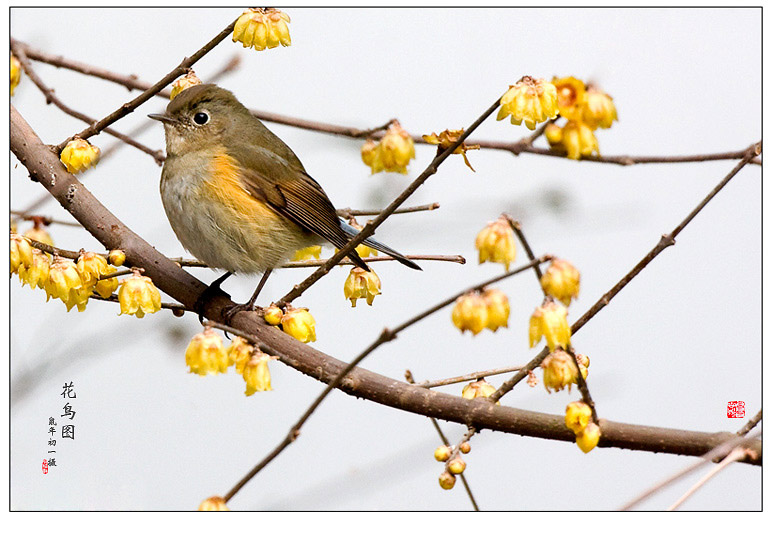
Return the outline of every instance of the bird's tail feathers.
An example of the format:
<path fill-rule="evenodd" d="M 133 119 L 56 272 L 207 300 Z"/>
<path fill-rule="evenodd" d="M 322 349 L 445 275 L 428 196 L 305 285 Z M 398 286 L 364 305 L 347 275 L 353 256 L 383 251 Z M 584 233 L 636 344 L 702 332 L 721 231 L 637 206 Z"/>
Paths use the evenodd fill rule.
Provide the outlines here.
<path fill-rule="evenodd" d="M 383 244 L 371 237 L 370 237 L 362 241 L 364 245 L 379 251 L 392 257 L 404 265 L 416 270 L 422 270 L 421 267 L 414 262 L 408 259 L 403 255 L 395 250 Z M 341 225 L 345 233 L 351 238 L 355 236 L 360 232 L 357 229 L 341 219 Z M 348 255 L 350 256 L 356 256 L 351 258 L 360 266 L 364 265 L 365 268 L 364 262 L 359 258 L 357 253 L 355 251 Z"/>

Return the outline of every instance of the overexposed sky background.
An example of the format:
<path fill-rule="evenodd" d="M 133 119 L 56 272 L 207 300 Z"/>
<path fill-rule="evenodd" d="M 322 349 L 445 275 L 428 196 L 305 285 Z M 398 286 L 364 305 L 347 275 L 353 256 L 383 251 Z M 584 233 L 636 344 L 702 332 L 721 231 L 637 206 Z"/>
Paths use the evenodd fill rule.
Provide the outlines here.
<path fill-rule="evenodd" d="M 220 81 L 248 106 L 309 119 L 366 128 L 396 117 L 411 132 L 426 133 L 470 125 L 493 100 L 522 76 L 572 75 L 596 82 L 614 97 L 621 122 L 597 134 L 602 154 L 673 155 L 742 149 L 761 138 L 761 10 L 745 9 L 345 9 L 289 9 L 293 46 L 259 53 L 226 40 L 194 67 L 204 80 L 237 53 L 242 61 L 239 71 Z M 11 279 L 11 508 L 16 509 L 195 509 L 206 496 L 224 493 L 279 442 L 323 386 L 280 363 L 272 366 L 274 391 L 245 398 L 242 378 L 234 373 L 203 378 L 185 373 L 184 348 L 200 327 L 194 315 L 178 319 L 165 312 L 143 318 L 116 317 L 117 305 L 92 301 L 84 313 L 71 312 Z M 501 272 L 500 265 L 477 265 L 473 237 L 504 210 L 520 220 L 535 251 L 570 259 L 582 272 L 582 294 L 569 311 L 573 322 L 668 232 L 733 168 L 733 162 L 622 166 L 476 150 L 468 155 L 477 172 L 472 174 L 455 155 L 406 204 L 441 202 L 439 211 L 393 217 L 379 229 L 378 238 L 405 253 L 462 254 L 469 264 L 425 263 L 421 274 L 394 263 L 376 265 L 384 295 L 353 310 L 341 293 L 347 271 L 339 268 L 301 298 L 317 317 L 317 348 L 346 361 L 354 357 L 380 333 L 460 289 Z M 704 431 L 736 431 L 745 421 L 726 419 L 726 402 L 743 399 L 749 417 L 761 408 L 761 227 L 760 168 L 748 165 L 680 235 L 676 245 L 665 251 L 573 339 L 576 349 L 592 357 L 589 384 L 601 417 L 617 421 Z M 427 419 L 334 392 L 306 425 L 301 437 L 230 502 L 239 510 L 463 510 L 471 508 L 462 487 L 443 492 L 436 483 L 441 467 L 431 456 L 439 440 Z M 584 455 L 572 444 L 486 432 L 474 438 L 466 474 L 482 510 L 614 509 L 694 458 L 605 449 Z M 194 52 L 240 13 L 239 9 L 24 9 L 11 9 L 11 35 L 37 48 L 153 82 Z M 500 283 L 512 304 L 509 329 L 472 337 L 451 327 L 450 307 L 410 329 L 369 357 L 364 367 L 401 380 L 407 368 L 421 381 L 525 362 L 534 356 L 527 343 L 528 316 L 542 299 L 530 273 Z M 430 162 L 435 149 L 420 145 L 408 176 L 370 173 L 359 157 L 360 142 L 272 124 L 340 208 L 385 206 Z M 168 256 L 184 255 L 163 213 L 157 186 L 161 169 L 147 156 L 127 146 L 79 178 L 125 223 Z M 110 83 L 35 62 L 36 71 L 66 104 L 100 118 L 137 94 Z M 682 509 L 748 510 L 761 508 L 761 469 L 734 464 L 691 498 Z M 50 106 L 26 77 L 11 101 L 46 143 L 57 143 L 85 126 Z M 76 439 L 57 446 L 57 467 L 44 477 L 39 466 L 47 450 L 47 419 L 62 413 L 61 385 L 72 380 L 77 390 Z M 518 386 L 502 403 L 560 415 L 579 392 L 548 394 L 539 387 Z M 43 192 L 11 156 L 11 208 L 22 209 Z M 50 233 L 61 248 L 102 248 L 81 229 L 53 226 Z M 480 139 L 517 140 L 528 130 L 489 118 L 474 135 Z M 272 275 L 261 300 L 280 297 L 309 271 L 285 270 Z M 167 103 L 156 97 L 113 126 L 126 134 Z M 697 479 L 694 475 L 647 502 L 641 509 L 666 509 Z M 235 277 L 224 288 L 237 300 L 248 298 L 257 277 Z M 164 148 L 162 128 L 154 126 L 139 138 L 152 148 Z M 52 200 L 39 212 L 65 219 L 67 214 Z M 463 434 L 464 427 L 441 423 L 452 442 Z M 102 134 L 91 140 L 105 150 L 115 139 Z M 209 281 L 215 272 L 193 271 Z"/>

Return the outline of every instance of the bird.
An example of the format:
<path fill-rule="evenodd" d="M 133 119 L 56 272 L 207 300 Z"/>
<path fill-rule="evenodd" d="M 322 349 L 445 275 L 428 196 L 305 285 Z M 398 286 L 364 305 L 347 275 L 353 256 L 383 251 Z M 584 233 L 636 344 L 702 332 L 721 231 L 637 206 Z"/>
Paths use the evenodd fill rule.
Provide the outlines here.
<path fill-rule="evenodd" d="M 310 176 L 295 153 L 260 121 L 229 91 L 214 84 L 198 84 L 183 90 L 170 101 L 164 114 L 149 114 L 150 118 L 162 122 L 165 131 L 166 153 L 160 184 L 162 204 L 173 231 L 185 249 L 209 267 L 225 270 L 225 274 L 213 281 L 199 300 L 199 306 L 205 296 L 219 292 L 221 283 L 233 274 L 263 274 L 248 303 L 234 305 L 223 313 L 228 320 L 239 311 L 253 309 L 258 296 L 272 270 L 288 261 L 297 250 L 326 242 L 339 249 L 360 232 L 338 216 L 334 206 L 320 184 Z M 387 254 L 412 269 L 421 270 L 419 266 L 395 250 L 370 237 L 362 243 Z M 369 271 L 369 266 L 353 251 L 347 255 L 355 265 Z"/>

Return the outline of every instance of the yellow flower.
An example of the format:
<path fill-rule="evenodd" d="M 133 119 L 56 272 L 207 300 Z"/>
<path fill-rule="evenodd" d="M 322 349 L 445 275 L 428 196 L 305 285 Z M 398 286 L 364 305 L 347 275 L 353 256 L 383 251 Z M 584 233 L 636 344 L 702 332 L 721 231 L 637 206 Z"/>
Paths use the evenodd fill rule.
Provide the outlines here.
<path fill-rule="evenodd" d="M 528 129 L 535 130 L 536 124 L 557 117 L 558 97 L 556 87 L 543 79 L 524 76 L 503 95 L 500 101 L 501 107 L 497 116 L 497 120 L 502 120 L 511 114 L 511 124 L 519 125 L 524 121 Z"/>
<path fill-rule="evenodd" d="M 230 366 L 235 364 L 237 373 L 242 373 L 244 366 L 250 359 L 254 351 L 254 347 L 246 340 L 240 337 L 235 336 L 227 350 L 228 362 L 226 363 Z"/>
<path fill-rule="evenodd" d="M 595 423 L 589 423 L 581 432 L 576 435 L 576 442 L 579 448 L 586 454 L 596 447 L 599 441 L 601 433 L 600 429 Z"/>
<path fill-rule="evenodd" d="M 218 496 L 212 496 L 201 503 L 197 511 L 229 511 L 225 501 L 222 497 Z"/>
<path fill-rule="evenodd" d="M 439 477 L 439 483 L 441 487 L 446 490 L 450 490 L 454 487 L 456 479 L 455 480 L 455 475 L 447 471 L 443 471 L 443 473 Z"/>
<path fill-rule="evenodd" d="M 541 366 L 543 370 L 543 381 L 545 388 L 549 393 L 551 388 L 556 391 L 560 391 L 567 386 L 570 392 L 572 384 L 576 383 L 578 372 L 569 354 L 565 351 L 561 349 L 557 349 L 549 354 L 542 362 Z"/>
<path fill-rule="evenodd" d="M 118 293 L 118 297 L 120 305 L 120 314 L 136 315 L 139 318 L 143 318 L 145 314 L 154 313 L 161 309 L 161 298 L 160 293 L 149 277 L 143 276 L 136 270 L 132 276 L 122 281 Z"/>
<path fill-rule="evenodd" d="M 450 130 L 446 129 L 438 135 L 433 132 L 429 135 L 422 135 L 423 140 L 429 144 L 438 145 L 440 149 L 444 151 L 452 146 L 464 132 L 464 130 Z M 475 170 L 471 165 L 467 157 L 466 152 L 468 150 L 480 149 L 480 144 L 468 145 L 464 142 L 454 150 L 453 154 L 462 154 L 465 164 L 474 172 Z"/>
<path fill-rule="evenodd" d="M 579 366 L 580 373 L 582 374 L 583 379 L 587 380 L 588 374 L 588 369 L 590 364 L 590 360 L 588 356 L 583 354 L 576 354 L 577 363 Z"/>
<path fill-rule="evenodd" d="M 22 235 L 27 238 L 50 246 L 54 246 L 54 242 L 52 238 L 46 230 L 41 224 L 37 223 L 32 227 L 28 230 Z"/>
<path fill-rule="evenodd" d="M 268 355 L 258 349 L 256 349 L 248 361 L 244 364 L 242 372 L 243 378 L 247 384 L 245 394 L 250 396 L 257 392 L 272 391 L 270 374 L 268 366 L 268 361 L 275 358 Z"/>
<path fill-rule="evenodd" d="M 366 141 L 361 150 L 362 158 L 365 164 L 370 166 L 372 174 L 383 171 L 407 174 L 407 166 L 411 159 L 415 157 L 414 143 L 407 131 L 402 128 L 398 121 L 393 121 L 377 145 L 371 140 Z"/>
<path fill-rule="evenodd" d="M 113 265 L 117 267 L 121 266 L 125 263 L 126 259 L 126 253 L 119 249 L 114 249 L 109 252 L 108 257 L 108 261 Z"/>
<path fill-rule="evenodd" d="M 590 85 L 587 89 L 585 102 L 582 111 L 582 120 L 592 129 L 601 128 L 606 129 L 611 127 L 613 121 L 618 120 L 616 108 L 611 97 L 595 86 Z"/>
<path fill-rule="evenodd" d="M 530 347 L 534 347 L 541 339 L 544 336 L 551 352 L 558 346 L 566 348 L 570 345 L 571 330 L 567 320 L 567 309 L 563 306 L 558 304 L 553 301 L 547 300 L 539 307 L 534 312 L 530 319 L 529 330 L 529 337 Z"/>
<path fill-rule="evenodd" d="M 287 313 L 282 317 L 281 322 L 282 328 L 284 332 L 304 343 L 307 343 L 316 341 L 315 324 L 314 318 L 306 308 L 301 308 L 289 309 L 288 307 Z"/>
<path fill-rule="evenodd" d="M 509 265 L 515 260 L 516 254 L 516 248 L 514 234 L 509 223 L 503 216 L 493 222 L 489 222 L 487 226 L 477 234 L 475 245 L 479 252 L 479 264 L 488 261 L 495 262 L 504 264 L 507 271 L 509 270 Z"/>
<path fill-rule="evenodd" d="M 33 248 L 24 237 L 12 233 L 10 236 L 10 273 L 16 273 L 21 269 L 31 266 L 33 262 Z"/>
<path fill-rule="evenodd" d="M 201 84 L 202 82 L 192 69 L 188 69 L 186 75 L 180 78 L 173 83 L 170 95 L 170 100 L 174 99 L 182 91 L 193 86 Z"/>
<path fill-rule="evenodd" d="M 103 298 L 108 298 L 117 288 L 119 284 L 117 277 L 102 280 L 101 276 L 107 275 L 116 272 L 116 268 L 108 264 L 106 259 L 101 255 L 91 252 L 82 252 L 77 262 L 76 267 L 80 275 L 84 285 L 94 290 Z"/>
<path fill-rule="evenodd" d="M 375 296 L 380 295 L 381 282 L 375 271 L 366 271 L 358 267 L 351 268 L 351 270 L 344 284 L 344 296 L 351 301 L 354 308 L 358 299 L 366 299 L 368 305 L 372 305 Z"/>
<path fill-rule="evenodd" d="M 271 49 L 281 45 L 285 47 L 291 45 L 291 40 L 288 25 L 290 18 L 287 14 L 272 8 L 250 8 L 241 15 L 235 25 L 232 40 L 236 42 L 241 42 L 245 48 L 252 47 L 257 50 Z"/>
<path fill-rule="evenodd" d="M 552 82 L 557 91 L 557 101 L 558 111 L 561 116 L 569 120 L 580 120 L 582 115 L 582 110 L 585 100 L 585 83 L 578 79 L 573 77 L 565 77 L 563 78 L 553 78 Z"/>
<path fill-rule="evenodd" d="M 580 121 L 570 121 L 562 128 L 562 144 L 565 149 L 569 159 L 579 160 L 582 157 L 589 156 L 595 153 L 599 153 L 599 149 L 597 140 L 592 130 L 587 125 Z"/>
<path fill-rule="evenodd" d="M 447 467 L 449 472 L 456 475 L 463 473 L 465 469 L 466 465 L 464 460 L 459 457 L 456 457 L 448 463 Z"/>
<path fill-rule="evenodd" d="M 444 462 L 449 459 L 452 453 L 451 449 L 445 445 L 441 445 L 436 448 L 434 452 L 434 459 L 440 462 Z"/>
<path fill-rule="evenodd" d="M 495 332 L 499 327 L 508 327 L 508 319 L 510 312 L 510 305 L 507 297 L 500 289 L 488 289 L 483 292 L 482 297 L 486 304 L 487 308 L 487 328 Z"/>
<path fill-rule="evenodd" d="M 463 332 L 469 330 L 475 335 L 485 329 L 488 323 L 488 309 L 486 303 L 477 292 L 465 294 L 458 298 L 452 312 L 452 320 L 454 325 Z"/>
<path fill-rule="evenodd" d="M 580 273 L 570 262 L 560 259 L 553 259 L 550 265 L 541 277 L 541 285 L 545 293 L 554 297 L 567 306 L 571 304 L 571 300 L 578 297 L 580 285 Z"/>
<path fill-rule="evenodd" d="M 549 123 L 546 127 L 544 133 L 546 139 L 551 147 L 562 147 L 562 128 L 557 125 L 553 123 Z"/>
<path fill-rule="evenodd" d="M 293 261 L 300 261 L 314 259 L 319 259 L 321 255 L 321 251 L 322 247 L 319 245 L 314 245 L 296 251 L 292 258 Z"/>
<path fill-rule="evenodd" d="M 222 337 L 209 327 L 205 327 L 204 331 L 194 336 L 191 340 L 185 352 L 185 360 L 190 372 L 203 376 L 209 373 L 225 373 L 229 365 L 228 360 L 228 354 L 223 344 Z"/>
<path fill-rule="evenodd" d="M 47 300 L 52 297 L 60 299 L 64 302 L 68 312 L 70 311 L 72 307 L 77 305 L 79 311 L 84 311 L 93 288 L 84 285 L 75 265 L 75 263 L 70 260 L 55 255 L 53 263 L 50 267 L 47 279 L 45 283 L 44 288 L 47 294 Z"/>
<path fill-rule="evenodd" d="M 484 378 L 481 378 L 476 381 L 468 383 L 462 390 L 462 397 L 467 399 L 486 398 L 492 395 L 496 391 L 495 387 L 486 382 Z"/>
<path fill-rule="evenodd" d="M 19 83 L 21 78 L 21 65 L 17 58 L 12 54 L 10 56 L 10 95 L 13 96 L 15 89 Z"/>
<path fill-rule="evenodd" d="M 80 138 L 75 138 L 67 143 L 60 156 L 60 160 L 66 167 L 68 172 L 74 174 L 80 173 L 96 165 L 100 158 L 101 152 L 99 148 Z"/>
<path fill-rule="evenodd" d="M 578 434 L 585 429 L 590 421 L 592 414 L 592 410 L 588 405 L 581 401 L 576 401 L 568 404 L 566 408 L 565 422 L 566 426 L 576 434 Z"/>
<path fill-rule="evenodd" d="M 37 249 L 32 249 L 32 263 L 28 266 L 19 266 L 18 271 L 20 281 L 29 285 L 32 289 L 39 288 L 44 289 L 47 282 L 50 270 L 50 260 L 48 255 Z"/>
<path fill-rule="evenodd" d="M 117 277 L 113 277 L 111 278 L 98 280 L 94 288 L 95 292 L 105 299 L 109 298 L 119 286 L 119 281 Z M 111 265 L 108 265 L 105 270 L 104 275 L 115 273 L 117 269 Z"/>
<path fill-rule="evenodd" d="M 264 309 L 263 316 L 266 322 L 274 326 L 278 326 L 281 322 L 281 320 L 284 314 L 283 310 L 274 304 L 271 304 L 270 306 Z"/>

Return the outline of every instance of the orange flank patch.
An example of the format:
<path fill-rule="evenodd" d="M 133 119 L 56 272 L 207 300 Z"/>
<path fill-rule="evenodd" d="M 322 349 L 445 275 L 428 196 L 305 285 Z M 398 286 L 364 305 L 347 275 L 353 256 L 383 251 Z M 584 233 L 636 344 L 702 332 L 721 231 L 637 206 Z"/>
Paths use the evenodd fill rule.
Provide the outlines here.
<path fill-rule="evenodd" d="M 230 208 L 238 217 L 252 222 L 255 217 L 262 216 L 272 218 L 277 214 L 265 204 L 248 193 L 241 183 L 239 169 L 234 159 L 221 151 L 211 162 L 212 175 L 215 180 L 207 181 L 205 185 L 209 196 Z"/>

